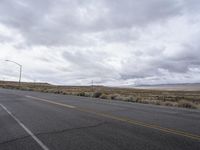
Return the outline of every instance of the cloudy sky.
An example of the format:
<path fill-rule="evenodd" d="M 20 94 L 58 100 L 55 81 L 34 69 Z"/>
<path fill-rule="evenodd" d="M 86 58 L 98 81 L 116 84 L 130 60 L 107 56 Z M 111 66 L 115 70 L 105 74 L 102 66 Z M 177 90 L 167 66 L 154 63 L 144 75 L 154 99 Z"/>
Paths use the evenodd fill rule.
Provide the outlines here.
<path fill-rule="evenodd" d="M 125 85 L 144 84 L 181 83 L 191 83 L 200 82 L 200 0 L 0 0 L 0 80 L 16 80 L 19 73 L 18 66 L 12 63 L 3 61 L 7 59 L 15 61 L 23 65 L 23 81 L 33 81 L 48 82 L 56 84 L 77 85 L 90 85 L 92 79 L 97 84 L 119 86 Z"/>

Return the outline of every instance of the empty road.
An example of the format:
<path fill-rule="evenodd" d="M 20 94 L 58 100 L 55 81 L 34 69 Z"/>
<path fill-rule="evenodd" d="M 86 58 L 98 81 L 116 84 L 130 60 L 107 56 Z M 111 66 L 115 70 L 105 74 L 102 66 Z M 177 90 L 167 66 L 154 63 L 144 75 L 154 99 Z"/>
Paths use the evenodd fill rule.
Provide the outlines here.
<path fill-rule="evenodd" d="M 0 150 L 200 150 L 200 111 L 177 108 L 139 104 L 118 101 L 102 100 L 84 97 L 69 96 L 35 92 L 12 90 L 0 89 Z"/>

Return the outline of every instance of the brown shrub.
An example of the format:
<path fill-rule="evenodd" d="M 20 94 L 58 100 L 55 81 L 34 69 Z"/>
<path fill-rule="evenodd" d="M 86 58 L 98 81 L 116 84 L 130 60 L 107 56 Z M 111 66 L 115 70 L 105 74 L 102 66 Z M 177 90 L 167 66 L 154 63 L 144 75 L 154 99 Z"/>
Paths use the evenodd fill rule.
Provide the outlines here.
<path fill-rule="evenodd" d="M 85 96 L 85 92 L 81 92 L 76 95 L 78 96 Z"/>
<path fill-rule="evenodd" d="M 109 99 L 109 96 L 105 94 L 103 94 L 99 97 L 102 99 Z"/>
<path fill-rule="evenodd" d="M 176 106 L 177 104 L 178 103 L 167 101 L 165 102 L 163 102 L 162 105 L 169 106 Z"/>
<path fill-rule="evenodd" d="M 91 97 L 93 95 L 91 93 L 87 92 L 85 92 L 85 97 Z"/>
<path fill-rule="evenodd" d="M 102 92 L 95 92 L 93 95 L 94 98 L 99 98 L 102 94 Z"/>
<path fill-rule="evenodd" d="M 112 94 L 111 96 L 110 94 L 110 98 L 113 100 L 117 100 L 115 99 L 119 98 L 120 95 L 118 94 Z"/>
<path fill-rule="evenodd" d="M 196 107 L 197 109 L 197 105 L 194 104 L 194 103 L 184 100 L 182 100 L 178 102 L 178 107 L 191 108 L 195 109 Z"/>

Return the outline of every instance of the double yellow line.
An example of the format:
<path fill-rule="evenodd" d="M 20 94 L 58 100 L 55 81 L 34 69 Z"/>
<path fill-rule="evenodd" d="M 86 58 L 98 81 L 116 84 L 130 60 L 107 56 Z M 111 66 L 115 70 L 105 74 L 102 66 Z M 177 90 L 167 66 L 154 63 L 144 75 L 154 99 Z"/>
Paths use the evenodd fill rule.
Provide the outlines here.
<path fill-rule="evenodd" d="M 186 132 L 172 129 L 168 128 L 165 128 L 157 125 L 145 123 L 140 121 L 135 120 L 123 117 L 118 117 L 108 113 L 103 113 L 92 110 L 87 109 L 74 106 L 61 103 L 52 101 L 50 100 L 45 99 L 31 96 L 27 96 L 25 97 L 30 98 L 34 100 L 37 100 L 49 103 L 60 106 L 72 109 L 80 110 L 78 111 L 90 113 L 100 116 L 115 120 L 128 123 L 131 124 L 140 126 L 157 130 L 161 131 L 165 133 L 168 133 L 177 135 L 185 137 L 196 140 L 200 141 L 200 136 L 198 135 L 193 134 Z"/>

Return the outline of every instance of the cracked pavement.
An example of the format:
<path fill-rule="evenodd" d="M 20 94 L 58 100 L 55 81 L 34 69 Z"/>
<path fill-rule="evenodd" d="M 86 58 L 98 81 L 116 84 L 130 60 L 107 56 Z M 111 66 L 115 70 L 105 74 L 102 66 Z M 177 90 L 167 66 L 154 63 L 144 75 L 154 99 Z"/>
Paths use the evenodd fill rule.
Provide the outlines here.
<path fill-rule="evenodd" d="M 105 124 L 105 122 L 101 122 L 103 123 L 99 123 L 94 125 L 89 126 L 85 126 L 74 128 L 60 130 L 56 131 L 48 132 L 35 133 L 36 136 L 43 135 L 58 134 L 66 132 L 72 132 L 76 130 L 88 129 L 89 128 L 94 128 Z M 11 143 L 14 142 L 18 140 L 22 140 L 23 139 L 31 137 L 28 135 L 26 136 L 19 137 L 12 139 L 8 140 L 0 143 L 0 145 L 5 144 Z"/>

